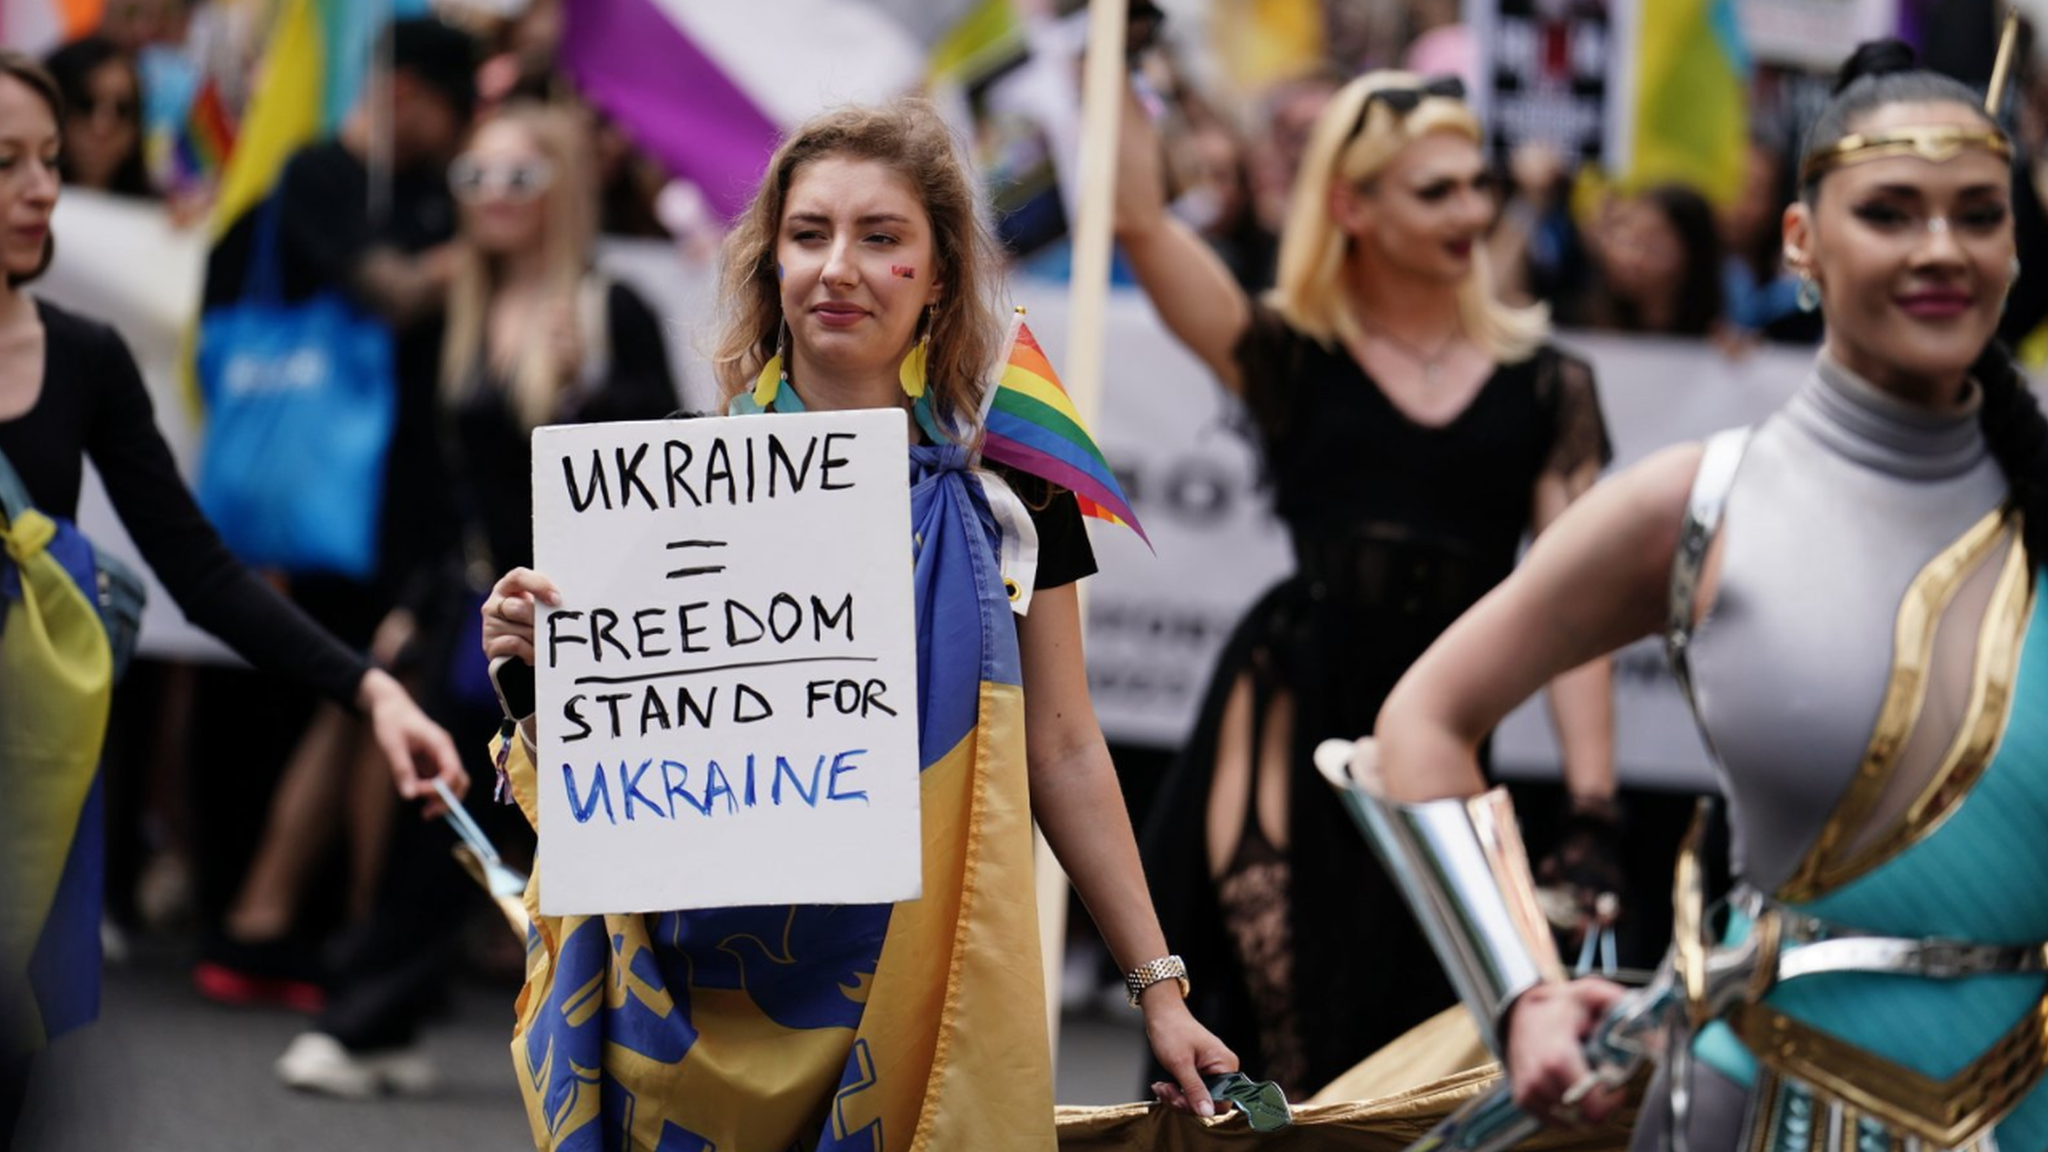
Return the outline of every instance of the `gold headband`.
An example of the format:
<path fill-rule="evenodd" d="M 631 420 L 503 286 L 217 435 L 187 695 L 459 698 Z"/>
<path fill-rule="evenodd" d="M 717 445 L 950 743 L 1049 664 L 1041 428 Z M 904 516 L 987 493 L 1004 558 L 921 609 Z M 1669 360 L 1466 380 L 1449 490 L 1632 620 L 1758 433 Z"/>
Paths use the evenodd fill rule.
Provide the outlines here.
<path fill-rule="evenodd" d="M 2000 129 L 1968 129 L 1949 125 L 1910 127 L 1883 132 L 1849 134 L 1833 144 L 1815 151 L 1802 161 L 1799 182 L 1802 186 L 1836 168 L 1864 161 L 1900 156 L 1914 156 L 1932 163 L 1946 162 L 1967 147 L 1979 147 L 2009 161 L 2013 152 L 2010 139 Z M 2017 43 L 2018 8 L 2008 7 L 1985 100 L 1985 112 L 1996 122 L 2000 112 Z"/>
<path fill-rule="evenodd" d="M 1979 148 L 2008 161 L 2012 153 L 2012 143 L 2004 133 L 1992 128 L 1970 128 L 1954 125 L 1913 126 L 1870 133 L 1853 133 L 1807 156 L 1801 166 L 1800 183 L 1804 185 L 1836 168 L 1872 160 L 1903 156 L 1912 156 L 1933 163 L 1947 162 L 1966 148 Z"/>

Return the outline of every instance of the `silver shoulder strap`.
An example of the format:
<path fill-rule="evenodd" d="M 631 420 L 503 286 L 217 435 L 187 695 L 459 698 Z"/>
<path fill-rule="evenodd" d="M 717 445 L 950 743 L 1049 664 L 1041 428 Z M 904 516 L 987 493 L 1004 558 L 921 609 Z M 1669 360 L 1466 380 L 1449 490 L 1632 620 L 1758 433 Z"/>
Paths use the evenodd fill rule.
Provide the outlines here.
<path fill-rule="evenodd" d="M 1753 429 L 1744 427 L 1719 432 L 1708 438 L 1686 507 L 1685 517 L 1672 563 L 1665 642 L 1669 665 L 1697 719 L 1698 711 L 1689 661 L 1689 648 L 1693 633 L 1698 586 L 1708 551 L 1720 528 L 1727 500 Z"/>

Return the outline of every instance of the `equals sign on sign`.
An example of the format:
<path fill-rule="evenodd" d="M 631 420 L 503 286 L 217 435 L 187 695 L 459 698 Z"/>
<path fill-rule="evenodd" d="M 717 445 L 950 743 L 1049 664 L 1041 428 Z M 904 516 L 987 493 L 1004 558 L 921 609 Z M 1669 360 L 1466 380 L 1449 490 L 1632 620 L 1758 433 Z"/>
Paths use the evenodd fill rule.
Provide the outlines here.
<path fill-rule="evenodd" d="M 666 573 L 666 579 L 681 579 L 725 572 L 726 566 L 721 563 L 680 567 Z M 668 542 L 664 547 L 671 551 L 706 549 L 720 549 L 729 546 L 727 541 L 686 539 Z"/>

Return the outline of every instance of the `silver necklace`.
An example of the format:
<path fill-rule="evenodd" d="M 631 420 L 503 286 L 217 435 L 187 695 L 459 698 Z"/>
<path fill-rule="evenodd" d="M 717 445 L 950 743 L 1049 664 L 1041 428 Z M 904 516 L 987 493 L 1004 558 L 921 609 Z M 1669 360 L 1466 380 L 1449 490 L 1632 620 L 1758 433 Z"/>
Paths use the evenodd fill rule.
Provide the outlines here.
<path fill-rule="evenodd" d="M 1382 329 L 1367 327 L 1367 333 L 1387 343 L 1420 368 L 1426 385 L 1433 387 L 1438 383 L 1442 364 L 1457 345 L 1462 333 L 1454 330 L 1433 353 L 1426 353 L 1415 345 Z"/>

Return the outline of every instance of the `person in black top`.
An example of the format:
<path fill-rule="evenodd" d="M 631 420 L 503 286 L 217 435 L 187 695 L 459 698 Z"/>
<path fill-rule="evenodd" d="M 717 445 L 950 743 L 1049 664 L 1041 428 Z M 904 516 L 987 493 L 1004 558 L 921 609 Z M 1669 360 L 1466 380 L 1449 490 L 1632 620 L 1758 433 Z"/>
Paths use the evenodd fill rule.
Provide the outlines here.
<path fill-rule="evenodd" d="M 1219 976 L 1197 989 L 1198 1009 L 1256 1070 L 1298 1096 L 1313 1092 L 1402 1032 L 1455 1002 L 1421 934 L 1310 761 L 1319 741 L 1368 735 L 1387 692 L 1440 632 L 1511 570 L 1523 531 L 1543 529 L 1595 481 L 1608 450 L 1589 367 L 1549 346 L 1546 315 L 1499 304 L 1477 248 L 1493 213 L 1480 129 L 1456 82 L 1379 71 L 1354 80 L 1328 102 L 1313 131 L 1281 248 L 1277 287 L 1263 301 L 1249 298 L 1205 245 L 1164 211 L 1157 135 L 1133 96 L 1126 105 L 1116 203 L 1118 240 L 1165 324 L 1245 403 L 1300 570 L 1264 595 L 1227 644 L 1190 739 L 1146 826 L 1147 871 L 1169 932 Z M 1599 663 L 1557 681 L 1552 693 L 1572 800 L 1589 822 L 1610 815 L 1614 795 L 1609 669 Z M 1574 844 L 1571 862 L 1598 863 L 1597 849 Z"/>
<path fill-rule="evenodd" d="M 86 456 L 92 458 L 118 514 L 149 564 L 190 620 L 220 637 L 259 669 L 292 677 L 366 716 L 403 797 L 429 794 L 428 777 L 438 776 L 460 793 L 468 780 L 448 734 L 426 717 L 398 682 L 326 633 L 233 558 L 196 506 L 154 421 L 150 398 L 123 341 L 106 326 L 33 299 L 22 288 L 48 265 L 52 243 L 50 222 L 59 188 L 61 101 L 49 75 L 19 53 L 0 52 L 0 263 L 7 277 L 0 289 L 0 451 L 19 474 L 35 507 L 50 517 L 75 517 Z M 0 1067 L 0 1132 L 11 1131 L 25 1071 L 17 1066 Z"/>
<path fill-rule="evenodd" d="M 416 572 L 380 635 L 391 648 L 410 647 L 423 701 L 450 730 L 479 735 L 492 731 L 498 715 L 479 646 L 477 609 L 496 571 L 532 563 L 531 433 L 542 424 L 661 419 L 676 410 L 677 398 L 658 319 L 635 292 L 593 270 L 597 193 L 586 122 L 572 111 L 515 101 L 483 120 L 449 170 L 459 214 L 439 376 L 438 440 L 445 480 L 411 497 L 432 509 L 440 554 Z M 412 1046 L 424 1005 L 434 997 L 466 899 L 477 895 L 435 829 L 395 828 L 384 855 L 384 874 L 410 877 L 407 886 L 386 886 L 363 929 L 353 933 L 313 1031 L 297 1037 L 275 1066 L 281 1080 L 294 1087 L 346 1097 L 422 1089 L 433 1083 L 433 1068 Z M 503 806 L 478 803 L 475 812 L 502 848 L 531 840 L 531 832 Z M 485 755 L 481 739 L 469 743 L 478 759 Z"/>
<path fill-rule="evenodd" d="M 396 20 L 384 34 L 390 72 L 369 87 L 336 136 L 306 146 L 289 158 L 270 197 L 235 220 L 210 255 L 203 300 L 208 309 L 240 300 L 250 269 L 254 238 L 269 213 L 276 212 L 280 291 L 287 303 L 338 290 L 392 330 L 397 406 L 386 458 L 376 575 L 366 582 L 328 573 L 287 573 L 292 599 L 343 640 L 387 657 L 374 632 L 414 573 L 437 558 L 439 547 L 430 499 L 443 485 L 435 438 L 434 393 L 441 317 L 452 267 L 453 205 L 446 183 L 446 165 L 459 146 L 474 109 L 476 47 L 469 35 L 430 18 Z M 219 696 L 245 697 L 252 689 L 234 673 L 211 673 L 201 679 L 196 725 L 200 747 L 245 764 L 267 786 L 289 740 L 298 740 L 273 791 L 262 838 L 205 831 L 196 861 L 201 915 L 210 928 L 193 975 L 202 994 L 224 1002 L 308 1003 L 317 996 L 315 959 L 293 934 L 305 885 L 329 837 L 320 834 L 339 812 L 362 813 L 342 805 L 338 765 L 360 759 L 360 733 L 340 712 L 320 708 L 300 732 L 306 700 L 277 692 L 265 712 L 281 721 L 252 726 L 217 722 Z M 354 828 L 350 841 L 358 849 L 349 904 L 358 911 L 372 898 L 374 829 Z M 389 117 L 389 172 L 374 174 L 373 122 L 381 112 Z"/>
<path fill-rule="evenodd" d="M 426 520 L 414 512 L 416 494 L 432 483 L 433 389 L 440 345 L 438 325 L 453 267 L 454 207 L 446 184 L 447 164 L 460 145 L 475 106 L 475 45 L 469 36 L 432 18 L 399 20 L 387 31 L 392 70 L 382 85 L 369 90 L 337 135 L 302 149 L 287 162 L 275 191 L 279 214 L 282 296 L 292 302 L 337 289 L 391 325 L 400 398 L 387 469 L 380 564 L 386 582 L 395 581 L 434 546 Z M 239 217 L 210 255 L 203 302 L 209 308 L 241 299 L 262 205 Z M 372 179 L 372 109 L 388 104 L 391 126 L 388 186 Z M 376 622 L 383 605 L 352 614 L 363 631 Z"/>

